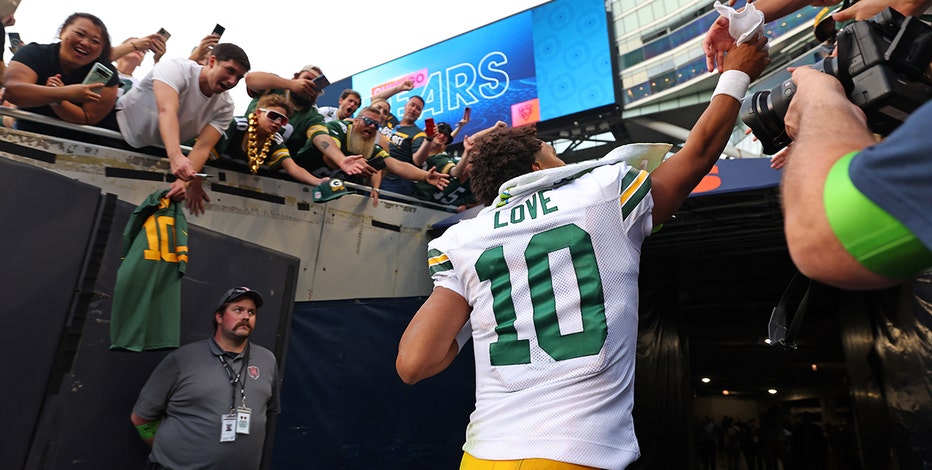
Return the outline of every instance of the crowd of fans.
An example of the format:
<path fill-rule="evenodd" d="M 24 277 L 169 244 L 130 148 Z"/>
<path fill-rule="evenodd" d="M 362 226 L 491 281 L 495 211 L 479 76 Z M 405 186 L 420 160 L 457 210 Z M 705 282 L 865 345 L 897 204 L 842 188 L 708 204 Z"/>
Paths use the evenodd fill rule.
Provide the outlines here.
<path fill-rule="evenodd" d="M 447 154 L 446 148 L 469 120 L 467 115 L 455 127 L 441 122 L 431 135 L 416 125 L 425 101 L 418 95 L 409 96 L 400 120 L 392 114 L 388 98 L 415 88 L 409 79 L 368 98 L 370 105 L 360 109 L 364 97 L 353 89 L 342 90 L 337 107 L 317 107 L 323 86 L 316 79 L 325 75 L 320 67 L 308 64 L 287 78 L 271 72 L 252 71 L 246 52 L 232 43 L 222 43 L 215 32 L 201 40 L 188 57 L 164 59 L 168 34 L 162 31 L 143 37 L 133 37 L 113 46 L 105 23 L 90 13 L 73 13 L 60 26 L 58 43 L 9 47 L 14 55 L 2 73 L 3 105 L 75 124 L 96 126 L 121 133 L 122 141 L 90 137 L 95 142 L 127 149 L 139 149 L 168 157 L 175 178 L 168 196 L 184 201 L 193 214 L 202 214 L 209 197 L 201 185 L 200 172 L 209 160 L 239 161 L 249 172 L 270 174 L 283 170 L 294 180 L 313 186 L 335 177 L 370 186 L 373 205 L 378 205 L 381 191 L 399 194 L 463 210 L 475 204 L 469 189 L 468 152 L 477 136 L 465 136 L 463 158 Z M 14 120 L 5 118 L 4 126 L 70 139 L 89 140 L 88 134 L 25 119 Z M 251 101 L 243 115 L 235 115 L 234 103 L 228 92 L 244 79 Z M 132 75 L 151 51 L 155 65 L 144 78 Z M 4 27 L 14 23 L 12 16 L 1 20 Z M 506 125 L 502 121 L 486 131 Z"/>

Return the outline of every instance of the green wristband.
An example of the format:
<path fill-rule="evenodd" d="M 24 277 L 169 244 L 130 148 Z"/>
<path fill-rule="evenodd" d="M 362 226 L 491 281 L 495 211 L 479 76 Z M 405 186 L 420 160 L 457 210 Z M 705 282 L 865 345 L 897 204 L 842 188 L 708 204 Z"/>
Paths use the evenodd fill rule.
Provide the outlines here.
<path fill-rule="evenodd" d="M 160 420 L 158 420 L 135 426 L 138 433 L 142 439 L 146 440 L 154 438 L 157 429 L 160 423 Z"/>
<path fill-rule="evenodd" d="M 915 236 L 908 228 L 869 199 L 855 187 L 849 176 L 849 166 L 856 152 L 851 152 L 834 164 L 827 177 L 823 194 L 824 204 L 827 218 L 837 238 L 851 255 L 866 268 L 882 276 L 893 279 L 907 278 L 932 265 L 932 253 Z"/>

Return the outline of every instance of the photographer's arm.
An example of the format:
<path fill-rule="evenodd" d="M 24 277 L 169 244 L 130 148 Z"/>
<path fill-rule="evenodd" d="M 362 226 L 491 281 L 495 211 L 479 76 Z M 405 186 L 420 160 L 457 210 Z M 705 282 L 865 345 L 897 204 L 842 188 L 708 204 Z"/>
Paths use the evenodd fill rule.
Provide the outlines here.
<path fill-rule="evenodd" d="M 905 16 L 919 16 L 932 5 L 932 1 L 926 0 L 862 0 L 855 3 L 849 7 L 832 15 L 834 20 L 840 22 L 851 20 L 863 20 L 871 18 L 886 8 L 891 7 Z"/>
<path fill-rule="evenodd" d="M 782 193 L 786 236 L 791 257 L 800 271 L 808 277 L 840 287 L 852 289 L 878 288 L 896 284 L 893 280 L 877 275 L 860 264 L 842 245 L 829 223 L 824 202 L 824 192 L 826 180 L 833 165 L 848 153 L 861 150 L 875 142 L 867 126 L 863 112 L 848 100 L 840 83 L 833 76 L 805 67 L 793 71 L 793 80 L 797 86 L 797 92 L 790 104 L 785 118 L 787 130 L 794 141 L 788 155 L 782 180 Z"/>

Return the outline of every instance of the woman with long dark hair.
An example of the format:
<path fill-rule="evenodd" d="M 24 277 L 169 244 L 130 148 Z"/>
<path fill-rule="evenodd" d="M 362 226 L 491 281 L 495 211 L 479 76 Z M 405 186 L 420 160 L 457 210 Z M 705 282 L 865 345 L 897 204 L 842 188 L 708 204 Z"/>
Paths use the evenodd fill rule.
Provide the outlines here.
<path fill-rule="evenodd" d="M 3 84 L 6 88 L 5 99 L 23 110 L 52 117 L 56 117 L 68 122 L 80 124 L 96 124 L 112 110 L 116 101 L 119 82 L 118 74 L 110 60 L 111 44 L 107 28 L 99 18 L 87 13 L 74 13 L 65 20 L 59 32 L 60 42 L 51 44 L 32 43 L 23 47 L 13 57 L 3 77 Z M 19 129 L 54 135 L 63 135 L 57 128 L 20 119 L 17 125 Z M 98 83 L 82 84 L 97 63 L 105 68 L 103 76 L 110 71 L 109 77 Z"/>

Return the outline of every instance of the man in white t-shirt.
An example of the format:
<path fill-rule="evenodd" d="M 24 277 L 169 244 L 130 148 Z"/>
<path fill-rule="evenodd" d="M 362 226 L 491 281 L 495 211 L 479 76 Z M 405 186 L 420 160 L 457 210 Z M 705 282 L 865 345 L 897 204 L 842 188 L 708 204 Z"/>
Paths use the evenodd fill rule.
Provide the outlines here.
<path fill-rule="evenodd" d="M 116 106 L 116 120 L 124 140 L 132 147 L 163 146 L 170 161 L 172 173 L 179 179 L 174 182 L 167 196 L 186 199 L 188 208 L 195 214 L 204 213 L 203 203 L 209 199 L 201 186 L 201 180 L 194 174 L 202 169 L 212 149 L 231 122 L 234 112 L 234 101 L 226 92 L 236 86 L 250 68 L 248 57 L 240 47 L 225 42 L 214 48 L 205 67 L 187 59 L 174 59 L 158 63 L 146 77 L 120 98 Z M 182 152 L 181 143 L 197 139 L 187 158 Z"/>

